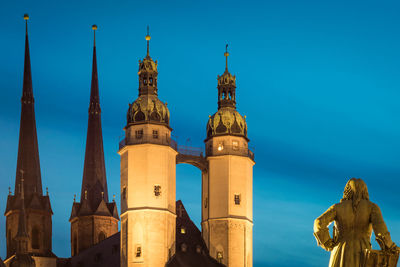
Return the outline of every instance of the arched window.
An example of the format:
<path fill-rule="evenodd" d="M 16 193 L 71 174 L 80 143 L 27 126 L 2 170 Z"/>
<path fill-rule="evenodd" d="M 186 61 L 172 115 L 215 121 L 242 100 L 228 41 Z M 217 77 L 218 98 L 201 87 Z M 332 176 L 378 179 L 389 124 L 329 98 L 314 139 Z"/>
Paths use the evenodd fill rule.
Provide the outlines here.
<path fill-rule="evenodd" d="M 106 240 L 106 236 L 104 232 L 100 232 L 98 238 L 98 242 L 100 242 L 104 240 L 105 238 Z"/>
<path fill-rule="evenodd" d="M 32 230 L 32 249 L 40 249 L 40 235 L 39 231 L 37 227 L 34 227 Z"/>

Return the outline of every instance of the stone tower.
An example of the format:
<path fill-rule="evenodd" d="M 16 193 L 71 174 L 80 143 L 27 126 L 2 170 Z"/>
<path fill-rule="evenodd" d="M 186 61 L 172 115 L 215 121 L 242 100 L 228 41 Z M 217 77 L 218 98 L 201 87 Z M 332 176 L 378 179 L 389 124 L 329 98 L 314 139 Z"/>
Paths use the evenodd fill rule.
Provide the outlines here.
<path fill-rule="evenodd" d="M 93 24 L 94 36 L 92 76 L 91 87 L 88 124 L 85 157 L 80 202 L 74 201 L 70 218 L 71 228 L 71 254 L 73 256 L 114 234 L 118 232 L 118 224 L 119 218 L 115 201 L 109 203 L 104 156 L 101 122 L 101 112 L 99 96 L 95 36 L 97 26 Z"/>
<path fill-rule="evenodd" d="M 176 144 L 171 139 L 171 129 L 169 125 L 169 112 L 167 106 L 158 99 L 157 80 L 157 61 L 153 61 L 149 54 L 149 46 L 150 36 L 147 34 L 147 56 L 139 64 L 139 96 L 129 107 L 127 114 L 127 124 L 125 128 L 125 138 L 120 144 L 119 153 L 121 157 L 121 266 L 163 267 L 171 256 L 175 254 L 175 235 L 176 215 L 175 211 L 176 183 L 175 177 L 176 165 Z"/>
<path fill-rule="evenodd" d="M 52 256 L 52 211 L 48 194 L 43 195 L 42 186 L 36 126 L 33 91 L 30 60 L 28 36 L 28 15 L 24 15 L 26 23 L 25 50 L 23 89 L 21 103 L 21 113 L 18 154 L 14 196 L 10 193 L 8 197 L 5 214 L 6 218 L 6 230 L 7 258 L 15 254 L 22 243 L 24 244 L 24 252 L 41 256 Z M 21 218 L 25 219 L 23 236 L 17 236 Z M 26 214 L 20 216 L 23 211 Z M 24 196 L 20 195 L 24 192 Z"/>
<path fill-rule="evenodd" d="M 228 51 L 225 52 L 226 64 L 225 72 L 217 78 L 218 82 L 218 111 L 210 117 L 207 126 L 207 137 L 205 141 L 206 151 L 206 157 L 209 164 L 209 177 L 203 181 L 203 214 L 202 229 L 204 238 L 212 257 L 229 267 L 252 267 L 252 232 L 253 222 L 252 205 L 253 197 L 252 188 L 254 157 L 253 153 L 248 149 L 247 127 L 245 119 L 236 109 L 236 77 L 231 75 L 228 70 Z"/>

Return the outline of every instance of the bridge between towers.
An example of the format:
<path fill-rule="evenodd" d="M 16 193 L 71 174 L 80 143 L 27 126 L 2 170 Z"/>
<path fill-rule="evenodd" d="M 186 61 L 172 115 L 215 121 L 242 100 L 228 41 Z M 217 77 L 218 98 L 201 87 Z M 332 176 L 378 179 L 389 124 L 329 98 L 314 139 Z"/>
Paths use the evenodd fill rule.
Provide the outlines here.
<path fill-rule="evenodd" d="M 176 164 L 184 163 L 192 165 L 200 169 L 203 173 L 207 173 L 208 171 L 208 162 L 204 156 L 201 148 L 178 145 L 177 148 L 178 155 L 176 157 Z"/>

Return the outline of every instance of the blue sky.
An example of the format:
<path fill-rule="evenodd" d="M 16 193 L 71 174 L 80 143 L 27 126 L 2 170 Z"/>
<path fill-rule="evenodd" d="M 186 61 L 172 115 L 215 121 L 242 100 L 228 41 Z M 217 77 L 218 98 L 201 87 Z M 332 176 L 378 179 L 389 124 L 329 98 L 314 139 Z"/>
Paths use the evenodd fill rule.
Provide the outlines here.
<path fill-rule="evenodd" d="M 399 104 L 400 94 L 400 22 L 398 1 L 232 1 L 224 0 L 202 1 L 1 1 L 0 6 L 0 210 L 4 210 L 9 186 L 14 187 L 18 140 L 24 45 L 24 12 L 30 15 L 29 30 L 34 93 L 43 185 L 49 189 L 53 212 L 53 250 L 60 257 L 70 256 L 69 216 L 74 194 L 79 195 L 83 169 L 92 60 L 92 24 L 98 24 L 97 48 L 105 156 L 110 198 L 115 193 L 119 204 L 119 169 L 118 142 L 123 133 L 128 105 L 137 98 L 137 61 L 145 56 L 146 49 L 144 37 L 149 23 L 152 37 L 150 53 L 159 63 L 159 98 L 168 103 L 174 134 L 179 143 L 194 146 L 203 146 L 207 118 L 217 110 L 216 76 L 224 71 L 224 47 L 228 41 L 230 50 L 229 69 L 237 78 L 237 106 L 240 113 L 247 116 L 248 134 L 256 156 L 254 171 L 254 267 L 323 266 L 328 264 L 329 254 L 318 248 L 312 234 L 313 220 L 334 203 L 339 201 L 346 181 L 352 176 L 363 178 L 369 187 L 371 200 L 380 206 L 394 240 L 400 243 L 400 218 L 398 193 L 400 182 L 400 108 Z M 197 226 L 200 221 L 200 171 L 190 165 L 177 165 L 177 197 L 183 200 Z M 0 240 L 5 240 L 5 217 L 0 215 Z M 5 242 L 0 242 L 0 257 L 5 257 Z"/>

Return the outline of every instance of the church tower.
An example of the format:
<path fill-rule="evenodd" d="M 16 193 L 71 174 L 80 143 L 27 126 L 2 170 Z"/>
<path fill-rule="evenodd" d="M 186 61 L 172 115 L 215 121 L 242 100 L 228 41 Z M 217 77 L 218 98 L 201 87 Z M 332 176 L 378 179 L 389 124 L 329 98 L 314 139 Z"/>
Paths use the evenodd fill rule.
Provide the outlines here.
<path fill-rule="evenodd" d="M 52 250 L 52 211 L 48 194 L 43 196 L 39 156 L 34 106 L 34 102 L 28 36 L 28 15 L 24 15 L 26 25 L 23 88 L 21 103 L 21 113 L 18 154 L 14 196 L 10 191 L 8 196 L 5 214 L 6 218 L 6 232 L 7 258 L 22 251 L 25 253 L 34 254 L 38 256 L 53 256 Z"/>
<path fill-rule="evenodd" d="M 166 263 L 175 252 L 175 233 L 176 217 L 175 208 L 176 186 L 175 174 L 176 170 L 176 143 L 171 140 L 171 129 L 169 123 L 169 112 L 166 104 L 158 99 L 157 78 L 157 61 L 154 62 L 149 53 L 149 44 L 150 38 L 149 33 L 146 37 L 147 43 L 147 56 L 139 64 L 139 96 L 129 107 L 127 115 L 127 124 L 125 128 L 125 138 L 120 144 L 119 154 L 121 158 L 121 266 L 164 267 Z"/>
<path fill-rule="evenodd" d="M 96 52 L 95 33 L 97 26 L 93 24 L 94 37 L 92 76 L 89 111 L 85 158 L 80 202 L 75 202 L 75 198 L 73 205 L 70 219 L 71 227 L 71 252 L 72 256 L 79 254 L 82 251 L 96 244 L 118 232 L 118 222 L 119 220 L 116 202 L 109 202 L 105 167 L 101 121 L 101 113 L 99 93 Z"/>
<path fill-rule="evenodd" d="M 210 117 L 207 126 L 207 137 L 205 141 L 206 151 L 206 157 L 209 164 L 209 177 L 205 182 L 208 189 L 203 197 L 204 201 L 202 226 L 203 236 L 212 257 L 229 267 L 252 267 L 252 259 L 253 195 L 252 191 L 254 156 L 248 147 L 247 126 L 245 119 L 236 109 L 236 77 L 231 75 L 228 70 L 228 50 L 224 53 L 226 60 L 225 72 L 217 78 L 218 82 L 218 111 Z"/>

